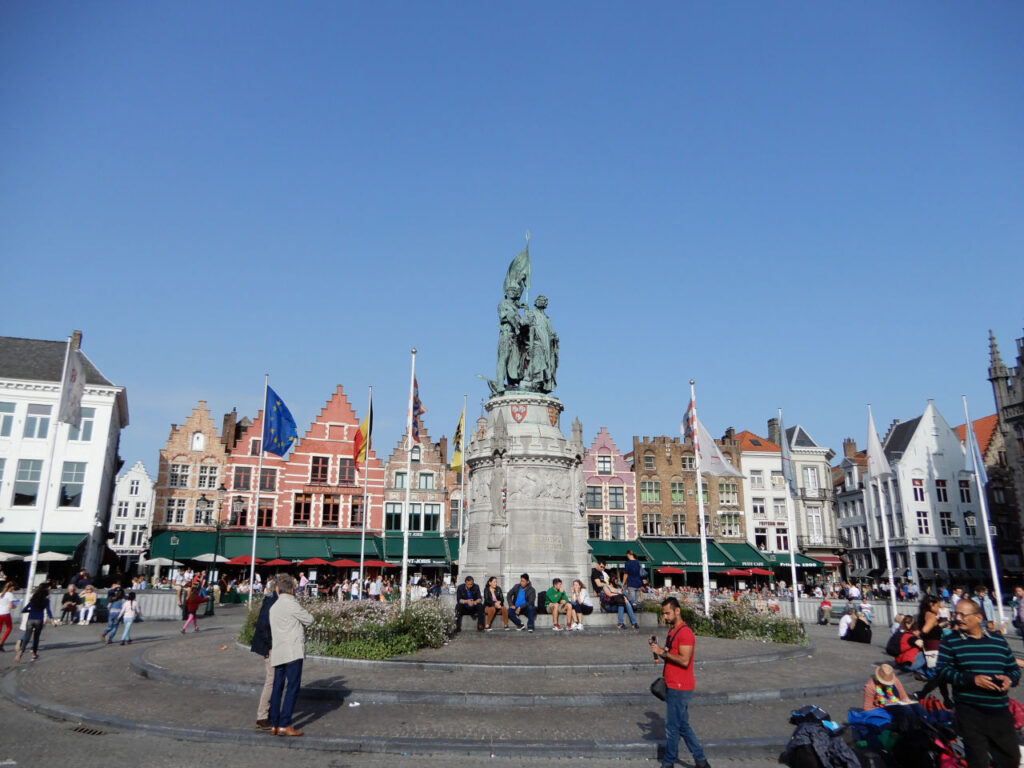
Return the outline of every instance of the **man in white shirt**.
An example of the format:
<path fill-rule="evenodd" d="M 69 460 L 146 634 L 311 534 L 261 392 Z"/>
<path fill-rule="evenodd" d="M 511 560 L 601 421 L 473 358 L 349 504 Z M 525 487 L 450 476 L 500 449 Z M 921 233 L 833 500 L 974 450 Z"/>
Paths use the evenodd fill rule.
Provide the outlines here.
<path fill-rule="evenodd" d="M 847 608 L 839 623 L 838 630 L 838 635 L 841 639 L 845 638 L 851 626 L 855 620 L 855 610 L 852 606 Z"/>
<path fill-rule="evenodd" d="M 856 584 L 851 584 L 848 590 L 848 598 L 851 600 L 859 600 L 861 596 L 861 591 Z"/>

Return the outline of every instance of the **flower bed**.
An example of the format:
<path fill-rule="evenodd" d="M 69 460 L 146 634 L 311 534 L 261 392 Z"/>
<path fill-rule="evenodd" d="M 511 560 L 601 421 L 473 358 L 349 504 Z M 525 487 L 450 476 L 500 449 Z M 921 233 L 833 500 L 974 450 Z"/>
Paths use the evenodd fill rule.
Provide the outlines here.
<path fill-rule="evenodd" d="M 413 652 L 425 647 L 439 647 L 453 634 L 455 623 L 454 610 L 433 599 L 424 599 L 409 604 L 403 613 L 398 604 L 373 601 L 351 601 L 339 602 L 309 598 L 299 598 L 299 602 L 314 616 L 314 623 L 306 632 L 306 650 L 307 654 L 364 659 L 382 659 Z M 240 635 L 241 642 L 250 644 L 261 602 L 254 601 Z"/>
<path fill-rule="evenodd" d="M 802 622 L 774 614 L 760 613 L 747 603 L 741 602 L 712 603 L 710 617 L 704 613 L 703 605 L 680 599 L 682 618 L 697 635 L 709 636 L 730 639 L 744 639 L 803 645 L 808 643 Z M 644 611 L 661 613 L 661 602 L 645 601 L 642 607 Z"/>

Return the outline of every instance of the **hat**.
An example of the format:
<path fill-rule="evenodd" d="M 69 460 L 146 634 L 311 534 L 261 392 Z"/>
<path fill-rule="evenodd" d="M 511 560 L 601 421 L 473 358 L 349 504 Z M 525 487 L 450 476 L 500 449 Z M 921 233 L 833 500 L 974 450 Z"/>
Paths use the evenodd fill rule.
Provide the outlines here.
<path fill-rule="evenodd" d="M 894 685 L 896 681 L 893 667 L 890 664 L 884 663 L 876 667 L 874 675 L 875 679 L 876 680 L 883 685 L 890 686 Z"/>

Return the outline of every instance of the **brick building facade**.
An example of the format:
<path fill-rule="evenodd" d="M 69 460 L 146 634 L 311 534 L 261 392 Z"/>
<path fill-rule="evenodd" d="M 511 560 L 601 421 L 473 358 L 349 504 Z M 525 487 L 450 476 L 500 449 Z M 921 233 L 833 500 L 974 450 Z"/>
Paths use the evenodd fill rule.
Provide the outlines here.
<path fill-rule="evenodd" d="M 581 465 L 585 483 L 585 503 L 588 525 L 588 539 L 620 540 L 637 538 L 638 526 L 636 510 L 636 479 L 629 462 L 616 445 L 606 428 L 601 427 Z"/>

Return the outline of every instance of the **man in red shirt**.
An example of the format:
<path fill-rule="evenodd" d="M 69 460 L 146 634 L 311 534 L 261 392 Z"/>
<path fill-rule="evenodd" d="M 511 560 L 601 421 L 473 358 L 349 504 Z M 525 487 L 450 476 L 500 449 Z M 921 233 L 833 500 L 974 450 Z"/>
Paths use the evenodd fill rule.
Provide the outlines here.
<path fill-rule="evenodd" d="M 693 670 L 695 637 L 691 629 L 683 621 L 678 600 L 672 596 L 662 601 L 662 615 L 669 628 L 668 638 L 664 648 L 652 640 L 650 644 L 652 653 L 665 664 L 664 675 L 666 686 L 666 742 L 661 760 L 662 768 L 672 768 L 678 756 L 678 743 L 681 735 L 695 761 L 696 768 L 710 768 L 702 747 L 688 721 L 688 706 L 696 685 Z"/>

